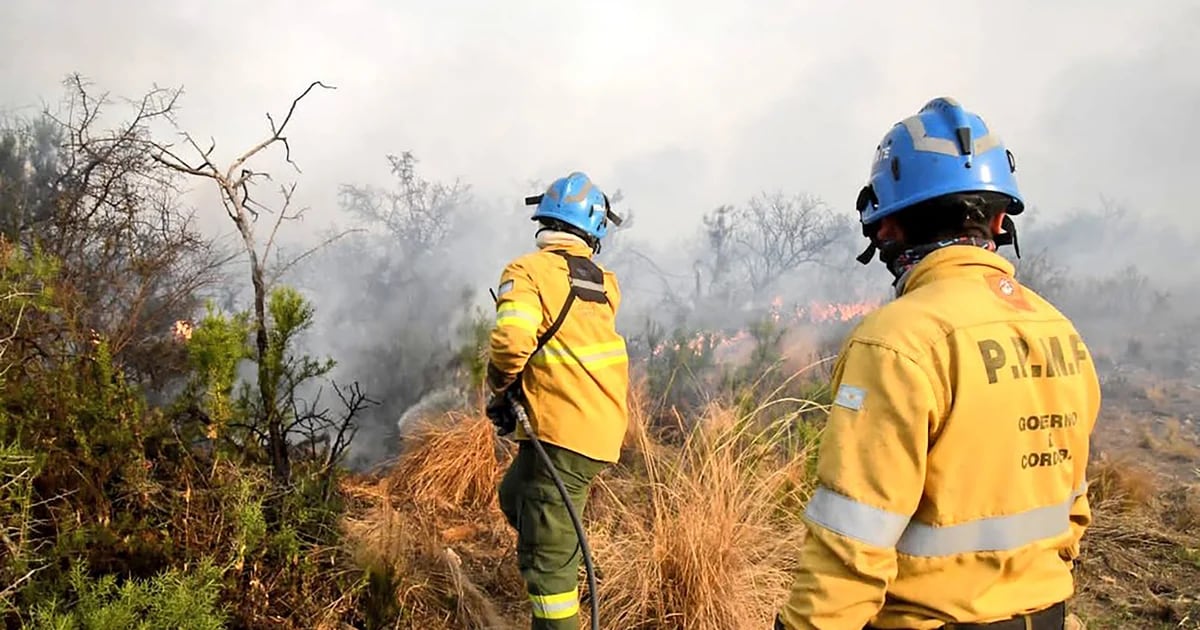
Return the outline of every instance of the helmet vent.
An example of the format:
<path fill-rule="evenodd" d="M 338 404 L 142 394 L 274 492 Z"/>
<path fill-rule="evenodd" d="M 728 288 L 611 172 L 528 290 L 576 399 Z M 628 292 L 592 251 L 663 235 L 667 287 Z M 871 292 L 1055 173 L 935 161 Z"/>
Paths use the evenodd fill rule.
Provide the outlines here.
<path fill-rule="evenodd" d="M 960 150 L 963 154 L 968 156 L 973 154 L 973 146 L 971 128 L 963 126 L 956 129 L 956 135 L 959 145 Z"/>

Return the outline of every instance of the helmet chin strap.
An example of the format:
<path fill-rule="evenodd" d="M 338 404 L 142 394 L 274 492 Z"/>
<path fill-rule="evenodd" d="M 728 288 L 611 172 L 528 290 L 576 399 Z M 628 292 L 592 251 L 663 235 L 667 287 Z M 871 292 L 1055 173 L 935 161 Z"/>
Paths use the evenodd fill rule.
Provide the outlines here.
<path fill-rule="evenodd" d="M 1003 232 L 994 236 L 993 239 L 997 246 L 1012 245 L 1017 258 L 1020 259 L 1020 253 L 1015 224 L 1011 217 L 1006 214 L 1001 225 Z"/>
<path fill-rule="evenodd" d="M 866 265 L 870 263 L 876 252 L 877 248 L 873 241 L 872 241 L 863 252 L 858 255 L 855 259 L 861 264 Z"/>
<path fill-rule="evenodd" d="M 859 263 L 865 265 L 869 264 L 877 251 L 881 252 L 880 260 L 890 266 L 890 259 L 894 260 L 901 251 L 897 242 L 886 242 L 877 246 L 873 231 L 864 225 L 863 232 L 871 241 L 867 246 L 856 258 Z M 1015 224 L 1011 216 L 1006 214 L 1002 221 L 1001 227 L 1003 231 L 992 238 L 997 246 L 1012 245 L 1017 258 L 1020 258 L 1019 243 Z"/>

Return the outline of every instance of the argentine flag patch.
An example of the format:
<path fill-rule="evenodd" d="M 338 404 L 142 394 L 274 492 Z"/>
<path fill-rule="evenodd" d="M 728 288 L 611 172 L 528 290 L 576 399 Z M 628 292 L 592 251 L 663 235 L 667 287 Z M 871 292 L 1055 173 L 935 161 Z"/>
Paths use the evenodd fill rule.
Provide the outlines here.
<path fill-rule="evenodd" d="M 866 392 L 861 388 L 845 384 L 840 384 L 833 404 L 858 412 L 862 408 L 864 401 Z"/>

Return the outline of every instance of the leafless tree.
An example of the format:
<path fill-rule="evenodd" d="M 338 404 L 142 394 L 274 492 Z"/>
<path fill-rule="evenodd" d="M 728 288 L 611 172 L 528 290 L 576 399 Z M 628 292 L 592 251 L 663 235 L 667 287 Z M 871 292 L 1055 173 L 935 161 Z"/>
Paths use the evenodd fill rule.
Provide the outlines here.
<path fill-rule="evenodd" d="M 1024 285 L 1048 300 L 1054 301 L 1064 294 L 1069 285 L 1067 268 L 1055 259 L 1048 248 L 1042 248 L 1036 252 L 1023 256 L 1016 264 L 1016 277 Z"/>
<path fill-rule="evenodd" d="M 827 205 L 818 198 L 808 195 L 785 196 L 781 193 L 757 195 L 736 212 L 733 239 L 737 246 L 740 263 L 755 294 L 758 295 L 781 277 L 804 264 L 819 262 L 830 244 L 836 240 L 839 234 L 837 221 Z"/>
<path fill-rule="evenodd" d="M 315 88 L 336 89 L 319 81 L 313 81 L 293 102 L 279 124 L 269 112 L 266 116 L 269 124 L 270 133 L 235 159 L 225 168 L 218 167 L 212 160 L 216 142 L 211 140 L 206 148 L 202 147 L 191 134 L 176 127 L 185 149 L 196 153 L 191 160 L 185 159 L 175 145 L 152 141 L 151 157 L 176 172 L 212 180 L 217 186 L 225 211 L 241 236 L 249 262 L 254 295 L 255 340 L 258 369 L 258 386 L 263 424 L 267 429 L 267 442 L 273 470 L 278 481 L 285 483 L 290 479 L 290 464 L 283 416 L 277 404 L 276 382 L 269 373 L 267 357 L 269 342 L 267 326 L 266 302 L 270 283 L 288 267 L 329 241 L 280 266 L 273 277 L 268 271 L 268 263 L 278 230 L 283 221 L 300 219 L 305 209 L 294 210 L 291 206 L 295 184 L 280 187 L 281 201 L 277 210 L 273 210 L 251 194 L 253 185 L 260 179 L 270 180 L 269 173 L 252 170 L 249 166 L 251 160 L 274 145 L 282 145 L 286 161 L 300 173 L 299 168 L 292 159 L 288 138 L 285 134 L 298 105 Z M 256 227 L 260 212 L 274 212 L 275 219 L 260 253 Z"/>
<path fill-rule="evenodd" d="M 698 299 L 702 292 L 701 274 L 706 271 L 708 275 L 707 284 L 710 292 L 714 291 L 724 293 L 727 289 L 727 279 L 732 270 L 735 242 L 735 208 L 727 204 L 718 207 L 713 212 L 702 217 L 705 252 L 705 257 L 697 263 L 694 269 L 695 275 L 695 292 Z"/>
<path fill-rule="evenodd" d="M 426 180 L 416 173 L 417 158 L 408 150 L 399 155 L 387 155 L 391 171 L 398 181 L 395 190 L 383 190 L 372 187 L 347 184 L 340 188 L 343 208 L 364 220 L 382 226 L 394 240 L 404 256 L 413 257 L 430 253 L 442 244 L 454 230 L 459 211 L 469 199 L 470 187 L 457 179 L 449 184 Z"/>
<path fill-rule="evenodd" d="M 696 296 L 702 299 L 719 300 L 729 307 L 736 299 L 759 298 L 784 276 L 806 264 L 824 262 L 830 248 L 842 235 L 845 225 L 823 201 L 810 195 L 787 196 L 781 193 L 764 194 L 752 198 L 744 206 L 722 205 L 704 216 L 701 238 L 702 250 L 694 266 Z"/>
<path fill-rule="evenodd" d="M 197 306 L 200 291 L 213 285 L 230 256 L 194 230 L 192 214 L 182 211 L 176 174 L 155 162 L 145 150 L 150 124 L 168 117 L 179 93 L 156 88 L 139 99 L 125 101 L 132 114 L 113 128 L 101 127 L 100 120 L 116 101 L 106 93 L 96 93 L 79 74 L 65 80 L 66 94 L 60 107 L 48 110 L 35 120 L 8 126 L 0 133 L 0 220 L 8 237 L 27 248 L 38 247 L 60 261 L 63 286 L 76 296 L 76 308 L 65 321 L 86 335 L 89 329 L 102 334 L 121 363 L 152 386 L 182 366 L 182 353 L 165 339 L 173 320 L 188 316 Z"/>

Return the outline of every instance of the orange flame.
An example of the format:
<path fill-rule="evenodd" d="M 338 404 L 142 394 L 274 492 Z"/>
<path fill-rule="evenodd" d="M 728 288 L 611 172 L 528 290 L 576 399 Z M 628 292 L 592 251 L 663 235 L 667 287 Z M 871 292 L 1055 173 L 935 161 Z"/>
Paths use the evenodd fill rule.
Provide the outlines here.
<path fill-rule="evenodd" d="M 868 301 L 841 303 L 815 301 L 805 305 L 797 305 L 791 312 L 790 323 L 806 323 L 817 324 L 837 322 L 848 322 L 860 318 L 880 306 L 880 301 Z M 743 329 L 731 334 L 726 334 L 719 331 L 700 332 L 685 342 L 662 342 L 650 351 L 653 356 L 658 356 L 669 348 L 678 353 L 685 349 L 698 356 L 708 347 L 715 351 L 720 351 L 742 343 L 752 338 L 749 330 Z M 783 298 L 778 296 L 771 300 L 767 315 L 778 324 L 783 318 Z"/>
<path fill-rule="evenodd" d="M 177 320 L 172 327 L 172 336 L 175 341 L 180 343 L 188 341 L 191 339 L 193 331 L 193 327 L 190 321 L 184 320 Z"/>
<path fill-rule="evenodd" d="M 805 320 L 815 323 L 820 323 L 833 321 L 846 322 L 862 317 L 879 306 L 879 302 L 871 301 L 841 303 L 813 302 L 806 306 L 797 306 L 795 316 L 797 320 Z"/>

